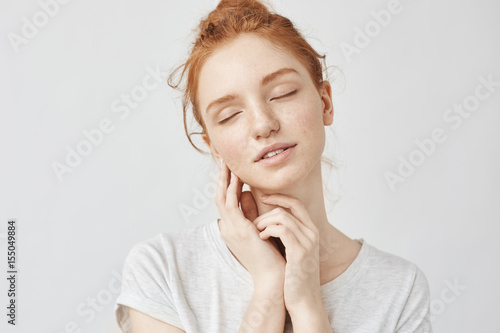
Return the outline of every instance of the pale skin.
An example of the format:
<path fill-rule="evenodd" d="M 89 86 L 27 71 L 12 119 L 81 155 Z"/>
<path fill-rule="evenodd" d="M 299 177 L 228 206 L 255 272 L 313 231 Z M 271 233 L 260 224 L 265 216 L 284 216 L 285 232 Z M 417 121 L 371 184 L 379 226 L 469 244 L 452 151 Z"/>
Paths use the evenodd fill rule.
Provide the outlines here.
<path fill-rule="evenodd" d="M 361 244 L 349 238 L 328 222 L 323 195 L 321 171 L 321 157 L 325 142 L 325 127 L 333 123 L 333 108 L 330 85 L 327 81 L 317 90 L 305 66 L 288 50 L 279 50 L 266 40 L 248 32 L 219 48 L 207 59 L 200 72 L 198 86 L 198 106 L 208 134 L 203 137 L 213 156 L 219 162 L 220 170 L 216 201 L 221 218 L 218 223 L 222 238 L 235 258 L 249 271 L 254 283 L 254 294 L 242 323 L 248 332 L 283 332 L 286 310 L 291 316 L 294 332 L 331 332 L 331 324 L 322 302 L 320 286 L 334 279 L 346 270 L 359 253 Z M 296 143 L 292 155 L 283 163 L 273 166 L 264 166 L 254 161 L 260 149 L 277 142 Z M 171 332 L 184 332 L 179 329 L 150 317 L 133 309 L 129 310 L 135 332 Z M 260 308 L 258 304 L 267 304 L 265 318 L 258 325 L 249 323 L 248 318 Z M 295 69 L 262 84 L 262 78 L 283 68 Z M 212 101 L 232 93 L 236 98 L 206 110 Z M 248 184 L 250 191 L 241 192 L 244 183 Z M 265 193 L 269 197 L 261 198 Z"/>

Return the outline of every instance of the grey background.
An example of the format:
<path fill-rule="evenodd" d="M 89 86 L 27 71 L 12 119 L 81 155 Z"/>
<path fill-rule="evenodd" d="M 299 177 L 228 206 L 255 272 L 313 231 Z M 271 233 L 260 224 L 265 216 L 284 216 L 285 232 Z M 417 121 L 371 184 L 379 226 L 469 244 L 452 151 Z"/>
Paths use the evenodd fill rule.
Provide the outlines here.
<path fill-rule="evenodd" d="M 180 95 L 164 83 L 154 89 L 126 116 L 112 111 L 112 104 L 123 94 L 130 94 L 157 65 L 166 73 L 184 61 L 193 36 L 191 32 L 202 17 L 215 7 L 218 1 L 73 1 L 59 5 L 59 10 L 16 50 L 8 36 L 21 35 L 25 20 L 43 19 L 41 1 L 1 1 L 0 17 L 1 87 L 0 260 L 1 277 L 6 275 L 6 234 L 8 218 L 18 220 L 18 326 L 6 325 L 7 280 L 0 278 L 1 332 L 63 332 L 73 321 L 82 332 L 119 332 L 113 312 L 123 261 L 131 246 L 158 233 L 209 222 L 218 215 L 213 193 L 218 168 L 209 157 L 197 153 L 184 136 Z M 327 183 L 335 198 L 341 199 L 328 216 L 335 226 L 352 238 L 362 238 L 380 249 L 413 261 L 426 273 L 431 290 L 434 331 L 439 332 L 499 332 L 500 269 L 498 263 L 500 227 L 499 155 L 500 87 L 483 100 L 456 129 L 442 117 L 456 103 L 471 102 L 481 76 L 500 82 L 500 2 L 491 0 L 467 1 L 400 0 L 400 13 L 392 15 L 389 24 L 372 33 L 369 44 L 348 58 L 342 48 L 354 44 L 358 29 L 377 28 L 372 13 L 387 9 L 389 1 L 319 1 L 273 0 L 272 5 L 281 14 L 290 18 L 320 53 L 327 53 L 327 64 L 337 66 L 334 94 L 335 115 L 324 156 L 337 155 L 344 165 Z M 439 127 L 448 138 L 416 166 L 414 172 L 392 190 L 384 176 L 386 172 L 396 172 L 402 157 L 418 154 L 417 140 L 425 140 Z M 53 169 L 54 162 L 65 163 L 68 146 L 73 149 L 87 139 L 81 131 L 95 129 L 107 117 L 114 127 L 75 168 L 58 179 Z"/>

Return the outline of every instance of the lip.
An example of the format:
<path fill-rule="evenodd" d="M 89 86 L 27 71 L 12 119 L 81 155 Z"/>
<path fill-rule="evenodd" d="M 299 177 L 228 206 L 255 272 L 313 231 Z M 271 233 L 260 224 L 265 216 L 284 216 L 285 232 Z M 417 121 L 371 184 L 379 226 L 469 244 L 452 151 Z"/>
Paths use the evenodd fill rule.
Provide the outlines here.
<path fill-rule="evenodd" d="M 281 142 L 277 143 L 275 143 L 266 147 L 261 150 L 256 158 L 255 162 L 257 162 L 261 160 L 263 156 L 270 152 L 283 148 L 289 148 L 295 146 L 296 144 L 287 143 Z"/>
<path fill-rule="evenodd" d="M 289 147 L 284 151 L 280 153 L 269 158 L 264 159 L 260 159 L 258 162 L 260 165 L 268 167 L 277 165 L 282 163 L 289 159 L 292 154 L 294 153 L 295 147 L 296 146 L 292 146 L 290 147 Z"/>
<path fill-rule="evenodd" d="M 256 162 L 260 164 L 260 165 L 267 166 L 267 167 L 274 166 L 278 164 L 282 163 L 289 159 L 292 154 L 293 154 L 295 149 L 295 145 L 289 147 L 284 151 L 278 154 L 271 157 L 265 159 L 261 159 Z"/>

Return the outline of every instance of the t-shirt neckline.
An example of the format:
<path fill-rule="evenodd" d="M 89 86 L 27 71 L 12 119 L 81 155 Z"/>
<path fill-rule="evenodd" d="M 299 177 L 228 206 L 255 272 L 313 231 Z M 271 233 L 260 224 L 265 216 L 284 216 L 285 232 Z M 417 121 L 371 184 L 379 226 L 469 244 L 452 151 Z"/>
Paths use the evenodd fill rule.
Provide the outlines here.
<path fill-rule="evenodd" d="M 218 225 L 218 218 L 215 218 L 208 226 L 215 245 L 216 249 L 225 262 L 230 266 L 233 271 L 247 283 L 253 286 L 253 281 L 251 275 L 238 261 L 233 255 L 221 237 Z M 359 242 L 362 246 L 357 256 L 356 257 L 346 270 L 334 279 L 320 286 L 323 293 L 339 288 L 349 281 L 351 278 L 359 272 L 370 251 L 370 245 L 363 238 L 355 239 L 354 240 Z"/>

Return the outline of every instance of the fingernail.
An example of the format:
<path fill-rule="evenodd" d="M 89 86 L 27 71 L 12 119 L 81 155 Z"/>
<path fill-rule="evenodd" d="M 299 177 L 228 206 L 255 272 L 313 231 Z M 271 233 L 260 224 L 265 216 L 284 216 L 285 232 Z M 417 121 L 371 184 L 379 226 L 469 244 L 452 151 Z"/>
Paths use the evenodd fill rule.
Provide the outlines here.
<path fill-rule="evenodd" d="M 219 162 L 221 162 L 219 164 L 221 169 L 223 166 L 223 161 L 221 158 Z"/>

